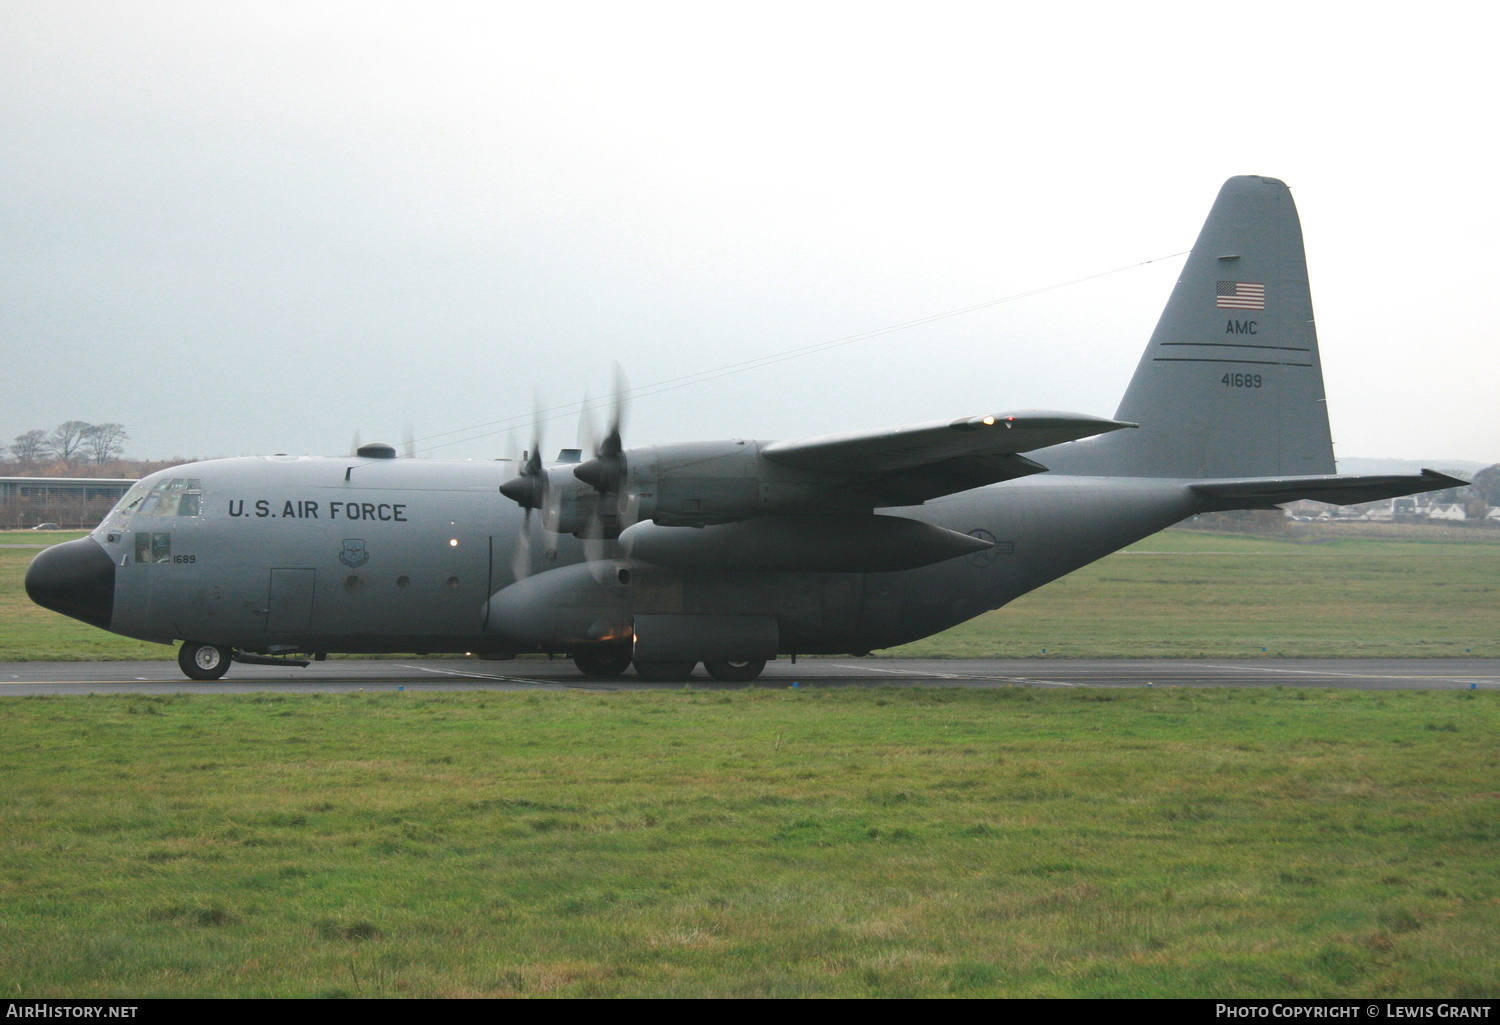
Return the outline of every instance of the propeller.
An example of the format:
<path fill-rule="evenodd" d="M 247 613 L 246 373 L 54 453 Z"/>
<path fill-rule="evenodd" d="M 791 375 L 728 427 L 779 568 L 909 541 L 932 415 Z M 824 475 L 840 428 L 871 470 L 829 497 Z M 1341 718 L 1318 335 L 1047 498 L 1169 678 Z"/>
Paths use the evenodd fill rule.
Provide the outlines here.
<path fill-rule="evenodd" d="M 592 398 L 586 395 L 581 407 L 578 430 L 579 448 L 592 451 L 592 458 L 570 468 L 577 485 L 567 479 L 567 466 L 544 467 L 541 459 L 543 411 L 538 400 L 530 449 L 522 457 L 517 475 L 499 486 L 500 493 L 523 508 L 524 514 L 511 562 L 515 580 L 525 579 L 532 571 L 532 511 L 541 511 L 541 526 L 548 531 L 572 533 L 583 541 L 585 558 L 602 584 L 614 573 L 614 556 L 608 545 L 628 523 L 630 505 L 626 490 L 628 468 L 622 438 L 626 385 L 623 373 L 617 365 L 608 431 L 600 437 L 592 415 Z M 596 494 L 591 495 L 578 484 L 591 488 Z"/>
<path fill-rule="evenodd" d="M 580 434 L 586 431 L 593 458 L 574 467 L 574 476 L 599 493 L 588 522 L 580 536 L 584 543 L 584 555 L 596 579 L 604 585 L 613 574 L 612 558 L 607 542 L 617 537 L 625 522 L 627 467 L 624 452 L 622 434 L 627 386 L 622 369 L 616 363 L 614 392 L 608 431 L 601 438 L 595 431 L 586 401 L 584 414 L 589 420 L 580 419 Z"/>
<path fill-rule="evenodd" d="M 524 508 L 523 520 L 513 553 L 512 568 L 514 578 L 519 581 L 530 575 L 531 568 L 532 512 L 543 508 L 548 496 L 548 480 L 541 463 L 542 429 L 542 418 L 538 399 L 530 451 L 522 453 L 519 475 L 499 486 L 500 493 Z"/>
<path fill-rule="evenodd" d="M 599 440 L 593 414 L 593 400 L 590 392 L 586 390 L 580 412 L 576 443 L 579 450 L 592 452 L 598 444 Z"/>
<path fill-rule="evenodd" d="M 615 537 L 625 525 L 627 498 L 625 491 L 628 469 L 623 446 L 622 433 L 624 417 L 625 397 L 628 388 L 622 369 L 616 364 L 615 369 L 615 384 L 609 431 L 601 438 L 593 441 L 593 458 L 574 467 L 574 475 L 599 493 L 600 537 Z"/>

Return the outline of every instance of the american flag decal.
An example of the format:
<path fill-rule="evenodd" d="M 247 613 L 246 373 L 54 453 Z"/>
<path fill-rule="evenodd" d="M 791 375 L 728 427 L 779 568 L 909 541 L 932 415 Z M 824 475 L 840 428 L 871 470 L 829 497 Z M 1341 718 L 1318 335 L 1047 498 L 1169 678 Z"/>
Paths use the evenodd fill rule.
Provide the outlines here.
<path fill-rule="evenodd" d="M 1265 310 L 1265 285 L 1260 283 L 1225 281 L 1218 281 L 1216 287 L 1216 307 L 1223 309 Z"/>

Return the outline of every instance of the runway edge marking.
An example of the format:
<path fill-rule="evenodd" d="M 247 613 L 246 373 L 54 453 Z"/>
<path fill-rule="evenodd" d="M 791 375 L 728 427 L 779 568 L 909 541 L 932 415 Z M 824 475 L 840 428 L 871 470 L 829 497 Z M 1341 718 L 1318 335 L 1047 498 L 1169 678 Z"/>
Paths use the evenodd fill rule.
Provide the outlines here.
<path fill-rule="evenodd" d="M 1085 686 L 1085 684 L 1038 678 L 959 674 L 948 674 L 867 666 L 856 666 L 834 663 L 838 668 L 911 676 L 927 679 L 970 680 L 988 680 L 1028 684 L 1073 687 Z"/>
<path fill-rule="evenodd" d="M 1227 666 L 1208 663 L 1188 663 L 1205 668 L 1223 670 L 1237 670 L 1304 675 L 1313 675 L 1357 679 L 1403 680 L 1422 681 L 1441 681 L 1461 684 L 1474 683 L 1494 683 L 1500 678 L 1481 676 L 1406 675 L 1341 672 L 1329 670 L 1297 669 L 1240 665 L 1242 666 Z"/>

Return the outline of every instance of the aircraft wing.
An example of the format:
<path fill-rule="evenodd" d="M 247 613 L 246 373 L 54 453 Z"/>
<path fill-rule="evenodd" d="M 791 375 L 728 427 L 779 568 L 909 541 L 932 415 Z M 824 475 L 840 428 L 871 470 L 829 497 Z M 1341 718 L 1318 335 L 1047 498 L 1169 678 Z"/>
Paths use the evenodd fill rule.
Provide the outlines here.
<path fill-rule="evenodd" d="M 1206 498 L 1205 511 L 1262 508 L 1273 508 L 1280 504 L 1300 500 L 1309 500 L 1338 505 L 1351 505 L 1453 487 L 1463 487 L 1469 482 L 1429 469 L 1423 469 L 1419 475 L 1337 475 L 1271 478 L 1249 478 L 1205 481 L 1191 484 L 1189 489 Z"/>
<path fill-rule="evenodd" d="M 887 472 L 925 466 L 953 458 L 1018 454 L 1137 425 L 1083 414 L 1036 410 L 922 423 L 772 443 L 761 448 L 761 455 L 770 461 L 799 468 L 845 474 Z"/>
<path fill-rule="evenodd" d="M 1136 425 L 1083 414 L 1040 410 L 1027 410 L 770 443 L 759 450 L 762 457 L 775 464 L 855 478 L 855 487 L 872 495 L 878 504 L 904 505 L 1044 471 L 1048 468 L 1019 454 Z"/>

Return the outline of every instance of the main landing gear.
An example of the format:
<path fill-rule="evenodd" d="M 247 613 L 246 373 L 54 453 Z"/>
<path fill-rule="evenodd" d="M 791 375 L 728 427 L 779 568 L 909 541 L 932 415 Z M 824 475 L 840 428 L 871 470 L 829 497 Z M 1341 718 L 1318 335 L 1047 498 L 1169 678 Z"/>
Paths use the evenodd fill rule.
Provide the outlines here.
<path fill-rule="evenodd" d="M 766 664 L 766 659 L 758 660 L 741 660 L 707 661 L 703 666 L 714 679 L 723 682 L 749 682 L 759 677 Z"/>
<path fill-rule="evenodd" d="M 682 682 L 689 679 L 696 664 L 692 661 L 649 662 L 635 661 L 636 674 L 642 679 L 651 682 Z"/>
<path fill-rule="evenodd" d="M 231 648 L 188 641 L 182 644 L 178 658 L 180 668 L 190 679 L 207 681 L 220 679 L 224 676 L 232 660 Z"/>
<path fill-rule="evenodd" d="M 615 678 L 620 676 L 630 667 L 631 659 L 629 653 L 589 654 L 574 655 L 573 660 L 577 668 L 586 676 L 600 678 Z"/>
<path fill-rule="evenodd" d="M 759 677 L 766 664 L 766 660 L 718 660 L 705 662 L 704 667 L 712 678 L 721 682 L 749 682 Z M 689 661 L 651 662 L 636 661 L 634 665 L 637 676 L 649 682 L 684 682 L 689 680 L 697 663 Z M 573 662 L 584 675 L 599 678 L 615 678 L 621 676 L 631 664 L 630 656 L 623 654 L 611 655 L 576 655 Z"/>

